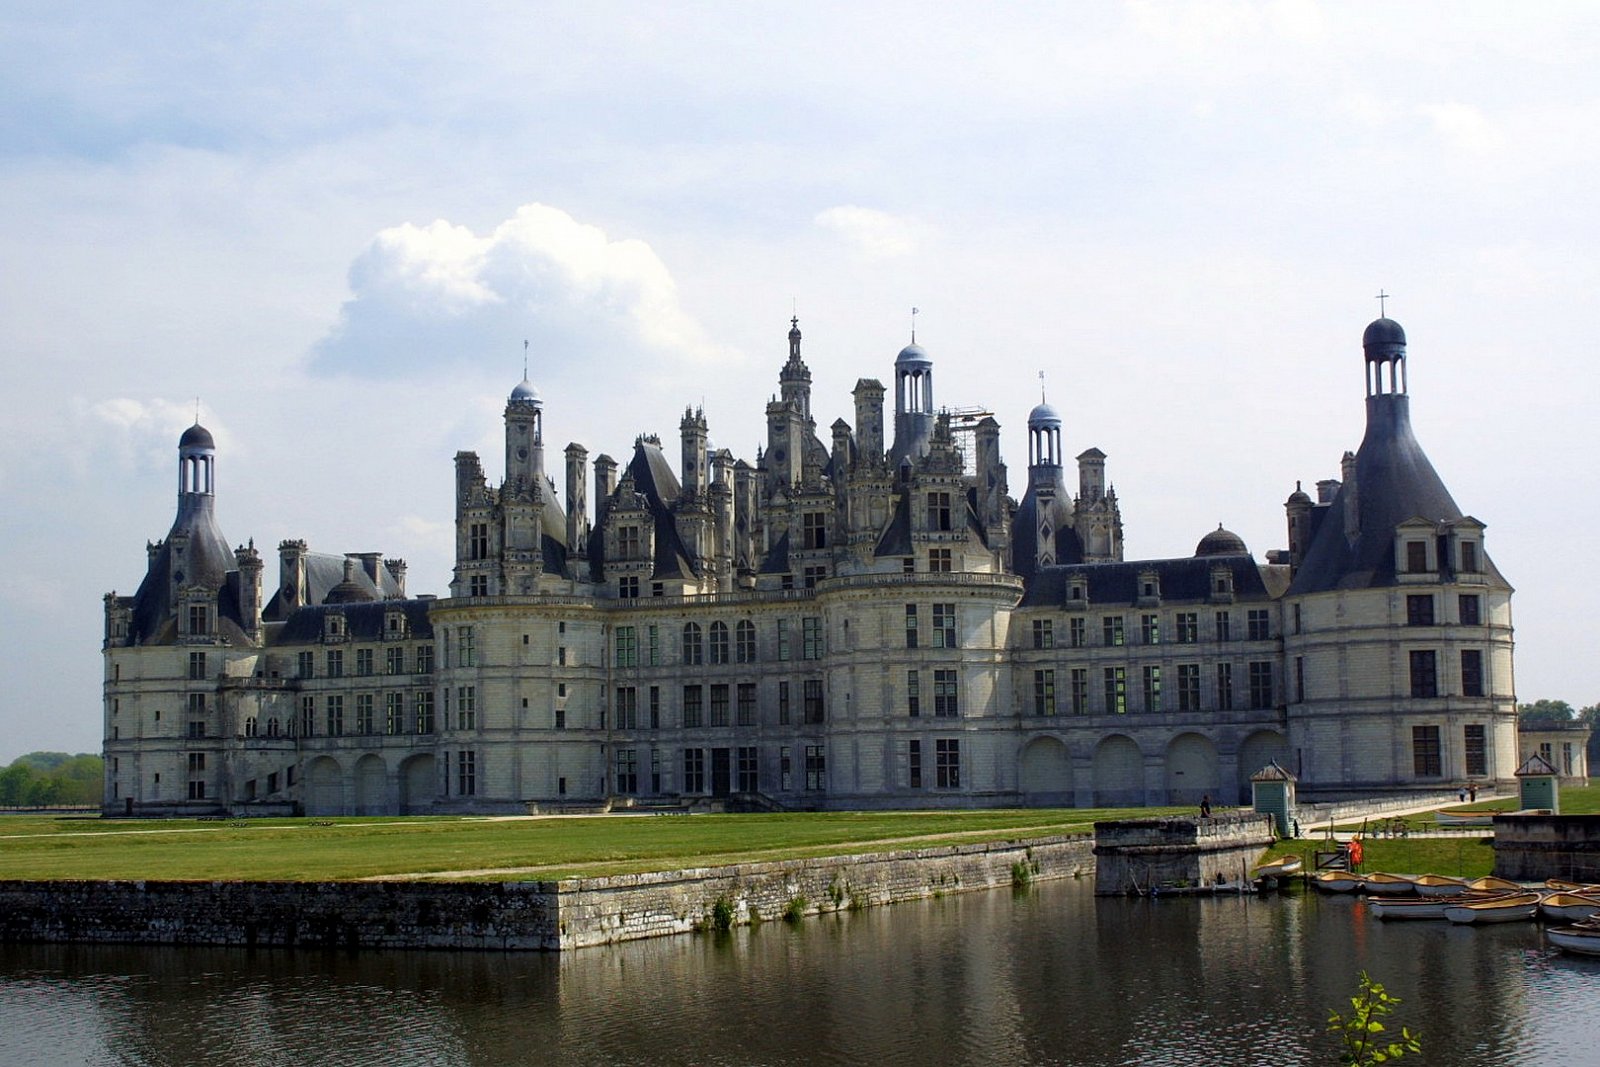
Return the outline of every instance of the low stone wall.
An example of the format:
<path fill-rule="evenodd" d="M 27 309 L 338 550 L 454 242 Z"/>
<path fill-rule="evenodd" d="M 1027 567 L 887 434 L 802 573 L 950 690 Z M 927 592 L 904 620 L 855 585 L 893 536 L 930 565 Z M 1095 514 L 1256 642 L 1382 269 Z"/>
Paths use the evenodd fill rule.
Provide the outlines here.
<path fill-rule="evenodd" d="M 1423 805 L 1450 806 L 1459 803 L 1459 793 L 1455 790 L 1414 791 L 1404 794 L 1347 799 L 1333 802 L 1297 804 L 1291 815 L 1303 829 L 1315 824 L 1352 822 L 1364 818 L 1374 818 L 1401 811 L 1414 810 Z"/>
<path fill-rule="evenodd" d="M 557 950 L 685 932 L 714 924 L 719 902 L 733 924 L 877 905 L 1013 884 L 1020 871 L 1040 880 L 1093 873 L 1093 839 L 1087 833 L 1021 842 L 966 845 L 551 882 L 200 882 L 120 881 L 0 882 L 0 942 L 192 944 L 359 949 L 432 948 L 496 950 Z"/>
<path fill-rule="evenodd" d="M 1096 894 L 1117 895 L 1164 886 L 1197 886 L 1246 881 L 1251 867 L 1274 840 L 1271 815 L 1240 810 L 1210 818 L 1194 816 L 1111 821 L 1095 823 Z"/>
<path fill-rule="evenodd" d="M 1494 816 L 1495 875 L 1518 881 L 1539 881 L 1554 878 L 1583 882 L 1600 882 L 1600 815 L 1532 815 L 1515 813 Z"/>

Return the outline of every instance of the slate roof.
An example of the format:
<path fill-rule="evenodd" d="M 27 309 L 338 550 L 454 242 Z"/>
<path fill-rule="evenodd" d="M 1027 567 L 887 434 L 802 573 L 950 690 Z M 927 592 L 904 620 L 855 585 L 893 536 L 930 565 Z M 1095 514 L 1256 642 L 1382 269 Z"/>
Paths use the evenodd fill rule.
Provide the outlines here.
<path fill-rule="evenodd" d="M 1158 578 L 1163 603 L 1182 601 L 1203 602 L 1210 596 L 1210 582 L 1213 569 L 1224 566 L 1232 575 L 1235 599 L 1239 601 L 1269 600 L 1279 591 L 1269 587 L 1270 572 L 1264 576 L 1262 568 L 1248 555 L 1235 556 L 1185 557 L 1175 559 L 1058 565 L 1040 569 L 1028 580 L 1020 607 L 1058 607 L 1065 603 L 1069 578 L 1080 576 L 1087 580 L 1087 598 L 1090 606 L 1134 605 L 1140 595 L 1140 577 L 1147 572 L 1154 572 Z"/>
<path fill-rule="evenodd" d="M 306 605 L 321 605 L 329 596 L 345 579 L 345 562 L 348 557 L 343 554 L 304 552 L 303 557 L 306 576 L 306 590 L 305 601 Z M 356 566 L 352 568 L 351 581 L 359 592 L 361 599 L 376 601 L 398 599 L 401 595 L 400 585 L 381 560 L 377 569 L 379 579 L 375 582 L 358 560 Z M 287 610 L 282 602 L 282 594 L 280 590 L 274 592 L 263 611 L 263 619 L 279 620 L 284 618 Z M 350 591 L 341 590 L 340 597 L 350 597 Z"/>
<path fill-rule="evenodd" d="M 175 604 L 169 592 L 176 586 L 199 586 L 213 594 L 218 611 L 218 633 L 228 644 L 247 644 L 239 619 L 234 554 L 215 522 L 213 497 L 197 494 L 182 494 L 174 522 L 135 594 L 128 640 L 130 644 L 168 643 L 176 638 Z M 175 561 L 174 537 L 187 538 L 182 561 Z M 231 577 L 235 585 L 231 596 L 223 596 Z"/>
<path fill-rule="evenodd" d="M 1441 523 L 1464 517 L 1413 435 L 1409 418 L 1409 396 L 1386 394 L 1367 398 L 1367 430 L 1355 458 L 1355 484 L 1345 483 L 1327 508 L 1313 509 L 1314 531 L 1290 589 L 1291 596 L 1333 590 L 1381 587 L 1395 584 L 1394 531 L 1398 525 L 1414 517 Z M 1357 503 L 1359 531 L 1353 542 L 1345 536 L 1345 506 L 1352 491 Z M 1482 565 L 1493 581 L 1505 582 L 1486 557 Z"/>
<path fill-rule="evenodd" d="M 324 620 L 331 613 L 342 615 L 346 621 L 346 631 L 351 642 L 380 641 L 385 635 L 385 616 L 393 610 L 404 611 L 408 626 L 407 640 L 428 640 L 433 634 L 428 613 L 432 599 L 411 599 L 336 605 L 320 605 L 303 608 L 292 613 L 277 632 L 273 643 L 278 645 L 289 644 L 320 643 L 324 632 Z"/>

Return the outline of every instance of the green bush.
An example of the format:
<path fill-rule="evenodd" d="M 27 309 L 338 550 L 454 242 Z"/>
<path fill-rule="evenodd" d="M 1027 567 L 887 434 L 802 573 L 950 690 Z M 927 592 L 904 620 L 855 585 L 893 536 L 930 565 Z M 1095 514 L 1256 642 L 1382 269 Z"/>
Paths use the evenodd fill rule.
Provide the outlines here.
<path fill-rule="evenodd" d="M 715 901 L 712 908 L 711 919 L 713 928 L 720 931 L 727 931 L 731 929 L 735 912 L 733 904 L 724 896 Z"/>
<path fill-rule="evenodd" d="M 790 899 L 785 909 L 782 917 L 784 921 L 793 924 L 799 923 L 804 917 L 809 901 L 803 896 L 797 896 Z"/>

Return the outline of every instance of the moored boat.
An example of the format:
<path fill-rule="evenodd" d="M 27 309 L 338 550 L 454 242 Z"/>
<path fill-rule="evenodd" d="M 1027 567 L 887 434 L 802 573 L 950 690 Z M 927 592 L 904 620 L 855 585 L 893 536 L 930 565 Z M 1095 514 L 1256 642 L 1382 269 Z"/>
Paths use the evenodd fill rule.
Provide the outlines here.
<path fill-rule="evenodd" d="M 1300 873 L 1303 867 L 1303 859 L 1300 855 L 1289 854 L 1257 866 L 1253 871 L 1253 877 L 1258 880 L 1269 879 L 1277 879 Z"/>
<path fill-rule="evenodd" d="M 1363 884 L 1362 876 L 1345 871 L 1330 871 L 1317 872 L 1311 880 L 1312 885 L 1320 891 L 1336 893 L 1348 893 L 1360 889 Z"/>
<path fill-rule="evenodd" d="M 1600 914 L 1600 896 L 1595 896 L 1569 892 L 1555 892 L 1544 895 L 1540 902 L 1539 911 L 1544 918 L 1561 922 L 1578 922 Z"/>
<path fill-rule="evenodd" d="M 1367 893 L 1386 896 L 1403 895 L 1412 895 L 1415 891 L 1415 883 L 1413 877 L 1380 872 L 1373 872 L 1362 876 Z"/>
<path fill-rule="evenodd" d="M 1493 825 L 1493 812 L 1461 812 L 1439 811 L 1434 813 L 1436 822 L 1440 827 L 1488 827 Z"/>
<path fill-rule="evenodd" d="M 1600 886 L 1593 883 L 1581 883 L 1563 879 L 1551 878 L 1544 882 L 1545 888 L 1556 892 L 1591 894 L 1600 894 Z"/>
<path fill-rule="evenodd" d="M 1521 892 L 1525 889 L 1521 884 L 1506 879 L 1493 876 L 1484 876 L 1468 881 L 1468 889 L 1474 892 L 1498 892 L 1502 893 L 1515 892 Z"/>
<path fill-rule="evenodd" d="M 1446 898 L 1380 897 L 1368 898 L 1368 909 L 1375 918 L 1387 920 L 1441 920 L 1445 918 L 1445 910 L 1455 902 Z"/>
<path fill-rule="evenodd" d="M 1463 879 L 1431 874 L 1424 874 L 1414 879 L 1415 889 L 1422 897 L 1437 898 L 1460 896 L 1468 891 L 1467 882 Z"/>
<path fill-rule="evenodd" d="M 1540 894 L 1536 892 L 1521 892 L 1477 899 L 1448 901 L 1444 913 L 1445 918 L 1455 923 L 1494 923 L 1532 920 L 1539 912 Z"/>
<path fill-rule="evenodd" d="M 1569 926 L 1548 928 L 1545 932 L 1547 939 L 1563 951 L 1574 954 L 1590 956 L 1600 956 L 1600 926 Z"/>

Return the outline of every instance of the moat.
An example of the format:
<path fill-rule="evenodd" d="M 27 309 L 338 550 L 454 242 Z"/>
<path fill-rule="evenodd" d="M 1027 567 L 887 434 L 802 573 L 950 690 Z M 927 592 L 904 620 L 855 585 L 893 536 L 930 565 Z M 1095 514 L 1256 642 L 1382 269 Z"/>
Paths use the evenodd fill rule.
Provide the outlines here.
<path fill-rule="evenodd" d="M 1600 962 L 1558 956 L 1533 924 L 1473 930 L 1434 923 L 1379 924 L 1353 899 L 1309 896 L 1167 900 L 1095 899 L 1086 879 L 971 894 L 710 935 L 673 937 L 566 953 L 339 952 L 41 945 L 0 947 L 0 1062 L 99 1064 L 487 1064 L 541 1062 L 569 1064 L 930 1064 L 1323 1064 L 1337 1059 L 1324 1027 L 1329 1010 L 1344 1006 L 1363 968 L 1404 999 L 1395 1020 L 1423 1031 L 1424 1055 L 1407 1063 L 1482 1065 L 1588 1062 L 1600 1041 Z"/>

